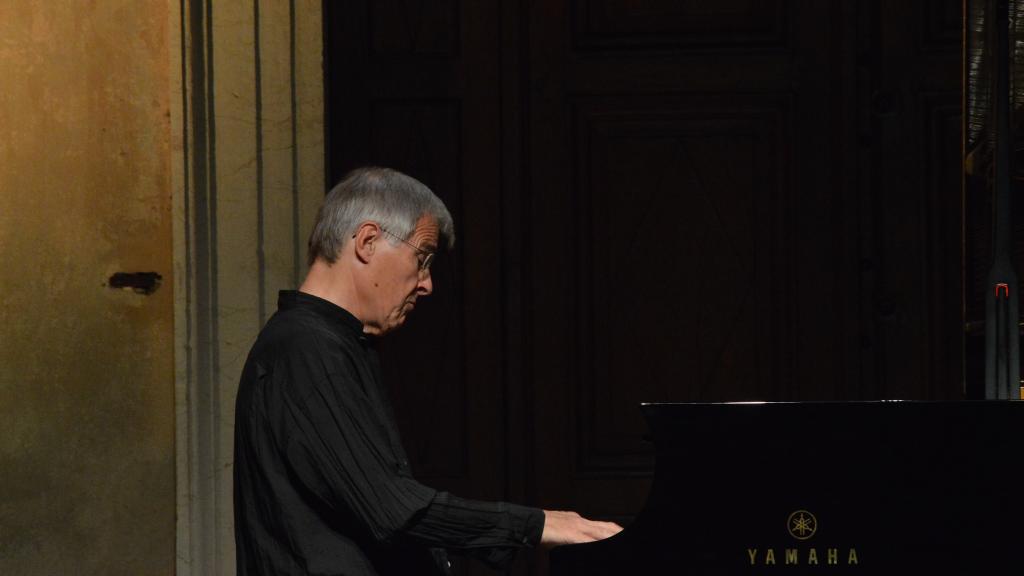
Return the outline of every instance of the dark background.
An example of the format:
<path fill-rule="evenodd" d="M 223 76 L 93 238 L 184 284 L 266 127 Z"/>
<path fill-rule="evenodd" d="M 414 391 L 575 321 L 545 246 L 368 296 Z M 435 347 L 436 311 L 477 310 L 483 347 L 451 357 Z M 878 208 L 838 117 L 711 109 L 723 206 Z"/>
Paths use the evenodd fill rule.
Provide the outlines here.
<path fill-rule="evenodd" d="M 425 182 L 446 202 L 456 221 L 457 247 L 434 266 L 435 291 L 406 326 L 385 342 L 384 361 L 413 468 L 425 483 L 466 496 L 508 500 L 626 522 L 643 506 L 654 465 L 637 404 L 646 401 L 956 399 L 973 390 L 983 338 L 982 315 L 988 236 L 987 200 L 962 197 L 962 4 L 956 1 L 564 0 L 486 2 L 370 0 L 324 3 L 329 185 L 364 163 L 392 166 Z M 517 571 L 543 570 L 541 556 L 524 555 Z"/>

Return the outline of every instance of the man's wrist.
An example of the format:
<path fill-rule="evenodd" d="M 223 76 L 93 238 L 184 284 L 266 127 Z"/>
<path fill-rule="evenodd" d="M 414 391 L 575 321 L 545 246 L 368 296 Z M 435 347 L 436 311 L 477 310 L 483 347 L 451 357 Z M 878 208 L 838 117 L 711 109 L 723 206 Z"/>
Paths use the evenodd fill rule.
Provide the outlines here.
<path fill-rule="evenodd" d="M 509 511 L 513 521 L 517 540 L 519 544 L 529 547 L 535 547 L 539 545 L 541 540 L 545 523 L 545 515 L 542 509 L 508 503 Z"/>

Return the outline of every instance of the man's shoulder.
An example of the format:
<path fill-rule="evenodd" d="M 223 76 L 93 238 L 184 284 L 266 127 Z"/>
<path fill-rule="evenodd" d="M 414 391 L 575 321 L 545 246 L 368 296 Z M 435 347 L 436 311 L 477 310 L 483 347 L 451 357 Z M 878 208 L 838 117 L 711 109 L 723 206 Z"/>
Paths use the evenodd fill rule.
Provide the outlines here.
<path fill-rule="evenodd" d="M 357 335 L 333 327 L 321 317 L 301 310 L 283 310 L 275 313 L 261 331 L 254 344 L 250 356 L 250 361 L 256 360 L 267 370 L 273 372 L 283 369 L 287 372 L 297 370 L 304 376 L 318 379 L 323 373 L 346 369 L 360 352 Z"/>
<path fill-rule="evenodd" d="M 283 402 L 284 398 L 304 397 L 326 382 L 346 382 L 358 371 L 360 348 L 356 336 L 334 329 L 321 319 L 301 311 L 286 310 L 275 313 L 261 331 L 252 347 L 240 380 L 240 390 L 263 390 L 260 394 L 267 395 Z"/>
<path fill-rule="evenodd" d="M 356 342 L 355 338 L 338 331 L 332 329 L 326 321 L 317 315 L 301 309 L 291 309 L 277 311 L 268 321 L 257 338 L 257 344 L 285 350 L 300 348 L 305 349 L 312 345 L 327 345 L 330 349 Z"/>

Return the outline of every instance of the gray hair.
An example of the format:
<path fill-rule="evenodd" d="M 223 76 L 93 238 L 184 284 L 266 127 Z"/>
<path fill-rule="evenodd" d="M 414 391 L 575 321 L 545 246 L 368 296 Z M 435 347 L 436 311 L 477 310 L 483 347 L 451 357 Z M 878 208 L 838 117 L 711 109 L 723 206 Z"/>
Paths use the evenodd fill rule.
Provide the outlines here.
<path fill-rule="evenodd" d="M 441 200 L 426 186 L 417 180 L 393 169 L 378 167 L 365 167 L 353 170 L 329 192 L 317 213 L 316 219 L 308 244 L 308 262 L 311 266 L 318 257 L 332 264 L 347 240 L 354 235 L 361 224 L 368 221 L 377 222 L 391 234 L 406 240 L 412 235 L 419 219 L 426 215 L 436 220 L 442 241 L 446 239 L 449 250 L 455 243 L 454 227 L 451 215 Z M 388 238 L 393 245 L 399 240 Z"/>

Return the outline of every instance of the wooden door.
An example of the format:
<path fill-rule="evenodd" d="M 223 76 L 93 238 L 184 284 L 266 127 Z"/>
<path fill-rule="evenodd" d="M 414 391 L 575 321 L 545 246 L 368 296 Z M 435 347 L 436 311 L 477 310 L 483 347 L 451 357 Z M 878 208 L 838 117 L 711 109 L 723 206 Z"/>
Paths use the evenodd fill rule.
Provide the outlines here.
<path fill-rule="evenodd" d="M 962 327 L 959 302 L 959 187 L 957 77 L 958 3 L 808 2 L 627 3 L 610 0 L 536 2 L 528 13 L 527 199 L 524 220 L 527 327 L 532 470 L 526 493 L 539 504 L 628 521 L 644 503 L 654 462 L 637 406 L 641 402 L 712 402 L 747 400 L 849 400 L 887 398 L 931 399 L 957 397 L 961 387 Z"/>
<path fill-rule="evenodd" d="M 641 402 L 758 400 L 837 396 L 836 381 L 816 382 L 821 388 L 806 387 L 810 374 L 842 364 L 843 315 L 823 314 L 844 297 L 842 283 L 848 264 L 836 249 L 843 241 L 837 222 L 841 189 L 830 179 L 841 165 L 839 152 L 830 147 L 844 128 L 833 117 L 835 102 L 826 97 L 832 81 L 829 22 L 838 16 L 830 3 L 745 2 L 640 4 L 597 1 L 539 3 L 530 17 L 530 173 L 529 250 L 534 415 L 537 424 L 532 446 L 539 474 L 532 478 L 539 503 L 625 520 L 643 506 L 654 462 L 637 405 Z"/>

